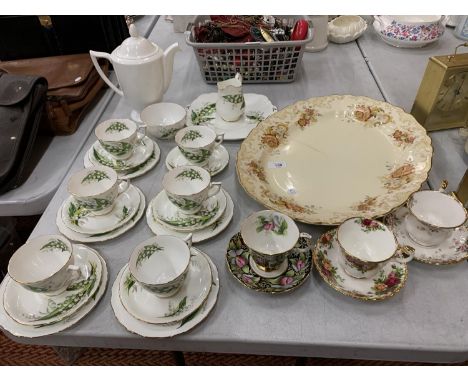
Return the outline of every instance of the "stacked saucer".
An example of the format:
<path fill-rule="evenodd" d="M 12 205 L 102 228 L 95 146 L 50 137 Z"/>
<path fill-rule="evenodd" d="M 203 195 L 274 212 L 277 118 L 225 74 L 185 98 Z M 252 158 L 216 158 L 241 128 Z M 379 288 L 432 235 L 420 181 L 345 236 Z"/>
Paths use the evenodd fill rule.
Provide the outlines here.
<path fill-rule="evenodd" d="M 83 242 L 96 242 L 109 240 L 118 236 L 132 228 L 143 215 L 145 207 L 145 198 L 142 192 L 135 186 L 130 184 L 128 180 L 119 180 L 116 172 L 109 167 L 97 166 L 82 170 L 72 176 L 69 181 L 68 190 L 71 195 L 64 201 L 57 214 L 56 223 L 61 233 L 72 240 Z"/>
<path fill-rule="evenodd" d="M 212 182 L 209 172 L 199 166 L 181 166 L 170 171 L 163 177 L 163 189 L 150 203 L 146 215 L 148 224 L 153 232 L 158 235 L 168 234 L 182 238 L 189 232 L 193 234 L 193 242 L 199 242 L 215 236 L 227 227 L 232 218 L 234 206 L 231 197 L 221 186 L 220 182 Z"/>
<path fill-rule="evenodd" d="M 0 307 L 0 326 L 14 335 L 20 337 L 37 337 L 57 333 L 70 327 L 88 314 L 97 304 L 105 292 L 107 281 L 107 269 L 105 261 L 95 250 L 83 245 L 73 245 L 65 238 L 59 235 L 46 235 L 31 240 L 18 249 L 11 259 L 8 268 L 8 274 L 0 285 L 0 297 L 3 303 Z"/>
<path fill-rule="evenodd" d="M 100 123 L 96 129 L 95 133 L 98 139 L 85 154 L 84 165 L 87 168 L 93 166 L 100 165 L 110 167 L 118 173 L 119 179 L 131 179 L 142 175 L 154 167 L 160 159 L 160 150 L 158 145 L 150 138 L 144 134 L 138 133 L 137 126 L 133 121 L 124 119 L 113 119 Z"/>
<path fill-rule="evenodd" d="M 189 330 L 205 319 L 216 303 L 219 286 L 218 272 L 211 260 L 206 254 L 191 246 L 191 234 L 184 240 L 171 236 L 162 235 L 150 239 L 137 246 L 133 252 L 128 263 L 120 271 L 113 285 L 111 302 L 116 318 L 129 331 L 145 337 L 171 337 Z"/>

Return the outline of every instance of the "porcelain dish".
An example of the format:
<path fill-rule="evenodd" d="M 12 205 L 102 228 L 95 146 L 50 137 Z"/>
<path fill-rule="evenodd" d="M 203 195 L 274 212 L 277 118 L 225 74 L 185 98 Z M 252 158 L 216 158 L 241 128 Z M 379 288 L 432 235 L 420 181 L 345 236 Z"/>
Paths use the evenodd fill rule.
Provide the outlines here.
<path fill-rule="evenodd" d="M 345 95 L 334 95 L 300 101 L 277 112 L 259 124 L 242 143 L 237 156 L 236 168 L 239 181 L 248 194 L 266 207 L 283 213 L 296 220 L 311 224 L 336 225 L 351 217 L 358 216 L 370 218 L 384 215 L 405 202 L 412 193 L 418 190 L 427 177 L 431 164 L 433 150 L 427 132 L 413 117 L 402 110 L 387 103 L 364 97 Z"/>
<path fill-rule="evenodd" d="M 245 108 L 244 113 L 237 121 L 231 122 L 224 121 L 216 112 L 216 104 L 218 97 L 218 93 L 207 93 L 201 95 L 188 106 L 186 126 L 201 125 L 205 125 L 213 129 L 218 134 L 224 133 L 224 140 L 240 140 L 246 138 L 249 133 L 258 123 L 277 111 L 277 109 L 266 96 L 255 94 L 244 94 L 245 102 Z"/>
<path fill-rule="evenodd" d="M 328 23 L 328 39 L 335 43 L 347 43 L 355 40 L 363 34 L 367 28 L 367 24 L 365 20 L 359 16 L 351 15 L 344 16 L 339 16 L 334 19 Z"/>
<path fill-rule="evenodd" d="M 229 162 L 229 154 L 227 150 L 223 145 L 218 145 L 214 150 L 207 163 L 202 167 L 208 171 L 212 177 L 213 176 L 219 173 L 228 166 Z M 190 165 L 190 163 L 183 155 L 180 151 L 178 147 L 174 147 L 168 154 L 165 161 L 167 169 L 171 170 L 178 167 Z"/>
<path fill-rule="evenodd" d="M 153 104 L 148 106 L 141 112 L 140 117 L 142 121 L 146 126 L 147 133 L 152 136 L 159 139 L 173 139 L 177 131 L 184 127 L 186 118 L 186 111 L 182 106 L 172 103 L 167 103 L 163 102 L 161 103 Z"/>

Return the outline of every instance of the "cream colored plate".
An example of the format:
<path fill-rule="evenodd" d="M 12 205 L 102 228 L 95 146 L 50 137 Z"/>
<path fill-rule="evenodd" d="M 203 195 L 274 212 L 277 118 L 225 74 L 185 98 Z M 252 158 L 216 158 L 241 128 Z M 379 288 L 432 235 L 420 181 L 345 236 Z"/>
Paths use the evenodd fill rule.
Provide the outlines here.
<path fill-rule="evenodd" d="M 383 215 L 405 202 L 412 192 L 416 191 L 425 180 L 431 165 L 432 151 L 431 141 L 425 130 L 413 117 L 402 110 L 387 103 L 368 98 L 345 95 L 312 98 L 287 107 L 269 117 L 258 125 L 242 143 L 237 159 L 237 171 L 240 182 L 249 195 L 267 207 L 280 211 L 297 220 L 313 224 L 338 224 L 348 218 L 355 216 L 375 217 Z"/>

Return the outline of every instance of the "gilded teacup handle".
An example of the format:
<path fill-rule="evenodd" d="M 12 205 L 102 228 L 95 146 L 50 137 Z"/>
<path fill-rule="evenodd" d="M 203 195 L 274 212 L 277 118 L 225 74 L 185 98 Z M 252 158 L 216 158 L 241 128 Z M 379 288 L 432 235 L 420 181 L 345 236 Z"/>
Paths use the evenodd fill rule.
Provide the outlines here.
<path fill-rule="evenodd" d="M 415 250 L 413 247 L 405 245 L 404 246 L 400 245 L 398 245 L 397 252 L 398 252 L 396 256 L 395 255 L 395 260 L 400 263 L 408 263 L 414 259 L 414 256 Z"/>
<path fill-rule="evenodd" d="M 310 234 L 303 232 L 302 231 L 299 235 L 299 238 L 303 238 L 308 239 L 310 243 L 304 248 L 299 248 L 295 247 L 294 250 L 299 253 L 305 253 L 309 251 L 313 248 L 312 236 Z"/>
<path fill-rule="evenodd" d="M 440 192 L 444 192 L 448 186 L 448 181 L 444 179 L 443 181 L 442 179 L 440 186 L 438 190 Z"/>

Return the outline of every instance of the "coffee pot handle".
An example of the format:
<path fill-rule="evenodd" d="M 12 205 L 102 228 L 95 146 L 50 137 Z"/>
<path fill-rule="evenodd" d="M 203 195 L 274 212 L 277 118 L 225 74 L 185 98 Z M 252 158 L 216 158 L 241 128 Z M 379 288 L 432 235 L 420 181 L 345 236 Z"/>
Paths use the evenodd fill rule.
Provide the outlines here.
<path fill-rule="evenodd" d="M 90 50 L 89 53 L 91 57 L 91 59 L 98 73 L 107 85 L 118 94 L 123 97 L 123 92 L 114 85 L 104 73 L 101 68 L 97 60 L 97 58 L 102 58 L 106 59 L 112 63 L 111 55 L 107 53 L 102 52 L 98 52 Z"/>

